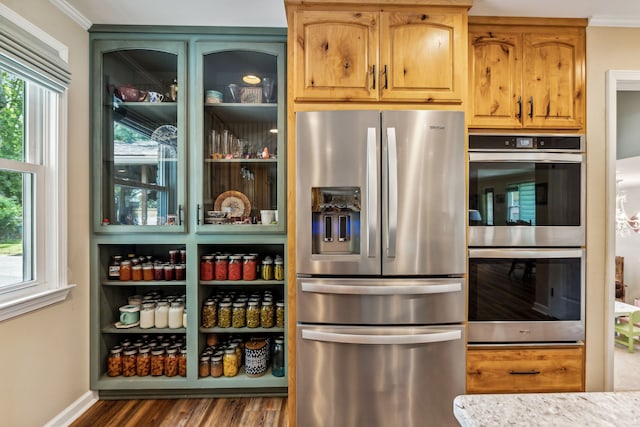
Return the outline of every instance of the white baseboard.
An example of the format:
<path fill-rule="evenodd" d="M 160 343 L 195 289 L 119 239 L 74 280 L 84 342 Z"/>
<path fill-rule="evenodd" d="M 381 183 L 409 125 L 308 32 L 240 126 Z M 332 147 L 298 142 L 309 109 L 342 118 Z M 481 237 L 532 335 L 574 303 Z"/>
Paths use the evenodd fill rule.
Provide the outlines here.
<path fill-rule="evenodd" d="M 95 391 L 88 391 L 75 401 L 47 423 L 46 423 L 44 427 L 65 427 L 69 425 L 87 410 L 91 406 L 98 401 L 98 393 Z"/>

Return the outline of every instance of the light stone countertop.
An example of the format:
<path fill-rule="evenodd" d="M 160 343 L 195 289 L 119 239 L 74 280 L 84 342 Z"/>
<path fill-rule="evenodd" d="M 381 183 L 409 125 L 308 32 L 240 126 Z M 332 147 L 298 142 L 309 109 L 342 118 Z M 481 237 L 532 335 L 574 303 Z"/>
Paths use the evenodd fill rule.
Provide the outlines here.
<path fill-rule="evenodd" d="M 625 392 L 549 393 L 517 394 L 494 394 L 462 395 L 455 398 L 453 405 L 454 415 L 462 427 L 534 426 L 559 426 L 584 427 L 588 426 L 607 427 L 616 427 L 636 425 L 640 422 L 640 391 Z"/>

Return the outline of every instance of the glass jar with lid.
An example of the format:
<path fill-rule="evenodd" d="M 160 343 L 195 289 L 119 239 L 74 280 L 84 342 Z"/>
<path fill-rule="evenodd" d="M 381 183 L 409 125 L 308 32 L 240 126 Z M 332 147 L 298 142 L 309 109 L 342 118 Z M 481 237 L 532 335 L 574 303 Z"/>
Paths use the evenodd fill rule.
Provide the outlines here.
<path fill-rule="evenodd" d="M 131 267 L 132 269 L 132 264 L 130 260 L 122 260 L 120 264 L 119 276 L 119 280 L 122 281 L 130 281 L 132 272 Z"/>
<path fill-rule="evenodd" d="M 246 311 L 247 327 L 252 328 L 256 328 L 260 326 L 260 309 L 259 302 L 254 300 L 249 300 Z"/>
<path fill-rule="evenodd" d="M 233 377 L 237 375 L 239 368 L 238 361 L 238 357 L 234 348 L 229 348 L 225 350 L 223 358 L 223 373 L 225 377 Z"/>
<path fill-rule="evenodd" d="M 178 372 L 179 376 L 184 377 L 186 377 L 187 369 L 187 351 L 186 347 L 182 347 L 179 351 L 178 358 Z"/>
<path fill-rule="evenodd" d="M 143 268 L 141 264 L 137 264 L 132 266 L 131 271 L 131 280 L 135 281 L 139 281 L 143 280 L 143 273 L 142 268 Z"/>
<path fill-rule="evenodd" d="M 251 281 L 256 279 L 257 265 L 257 261 L 255 255 L 244 255 L 243 258 L 243 271 L 242 275 L 244 280 Z"/>
<path fill-rule="evenodd" d="M 277 337 L 275 340 L 272 359 L 272 375 L 278 377 L 283 377 L 285 373 L 285 356 L 284 341 L 284 337 Z"/>
<path fill-rule="evenodd" d="M 285 324 L 285 304 L 283 300 L 280 300 L 276 302 L 276 327 L 280 328 L 284 328 Z"/>
<path fill-rule="evenodd" d="M 215 378 L 221 377 L 222 376 L 224 372 L 223 363 L 223 356 L 219 355 L 213 355 L 212 357 L 211 355 L 210 370 L 210 375 Z"/>
<path fill-rule="evenodd" d="M 174 329 L 182 327 L 183 323 L 183 318 L 184 304 L 182 300 L 177 299 L 171 302 L 168 312 L 168 327 Z"/>
<path fill-rule="evenodd" d="M 227 328 L 231 327 L 232 311 L 232 302 L 222 302 L 219 304 L 218 315 L 218 327 Z"/>
<path fill-rule="evenodd" d="M 217 255 L 215 258 L 215 271 L 214 276 L 216 281 L 223 281 L 228 279 L 228 255 Z"/>
<path fill-rule="evenodd" d="M 134 347 L 129 347 L 123 351 L 122 362 L 122 376 L 126 377 L 136 376 L 136 371 L 137 349 L 133 348 Z"/>
<path fill-rule="evenodd" d="M 163 375 L 164 371 L 164 367 L 165 351 L 163 347 L 158 347 L 151 350 L 151 376 L 159 376 Z"/>
<path fill-rule="evenodd" d="M 228 280 L 237 281 L 242 279 L 242 255 L 232 255 L 229 257 L 228 274 Z"/>
<path fill-rule="evenodd" d="M 199 363 L 199 374 L 198 374 L 200 378 L 207 377 L 210 375 L 210 357 L 208 354 L 204 354 L 200 356 Z"/>
<path fill-rule="evenodd" d="M 167 353 L 165 357 L 165 376 L 170 377 L 176 376 L 178 373 L 178 360 L 177 353 L 178 349 L 175 347 L 171 347 L 167 349 Z"/>
<path fill-rule="evenodd" d="M 108 279 L 111 280 L 120 280 L 120 265 L 122 260 L 122 256 L 120 255 L 114 255 L 111 260 L 111 263 L 109 264 L 108 275 Z"/>
<path fill-rule="evenodd" d="M 272 301 L 263 301 L 261 309 L 261 326 L 264 328 L 270 328 L 274 326 L 274 320 L 275 310 Z"/>
<path fill-rule="evenodd" d="M 274 279 L 280 281 L 284 280 L 284 262 L 282 258 L 276 258 L 274 262 Z"/>
<path fill-rule="evenodd" d="M 140 313 L 140 328 L 145 329 L 154 327 L 155 323 L 155 302 L 147 301 L 142 303 Z"/>
<path fill-rule="evenodd" d="M 164 300 L 159 300 L 156 304 L 155 311 L 155 315 L 154 324 L 156 328 L 168 328 L 168 317 L 169 305 L 168 301 Z"/>
<path fill-rule="evenodd" d="M 201 257 L 200 270 L 200 280 L 205 281 L 210 281 L 214 279 L 214 255 L 204 255 Z"/>
<path fill-rule="evenodd" d="M 141 346 L 138 351 L 136 361 L 136 376 L 148 376 L 150 373 L 151 362 L 150 347 L 148 346 Z"/>
<path fill-rule="evenodd" d="M 232 328 L 241 328 L 246 326 L 246 304 L 243 302 L 234 302 L 232 306 Z"/>
<path fill-rule="evenodd" d="M 122 375 L 122 369 L 123 371 L 122 362 L 122 358 L 123 346 L 115 346 L 111 348 L 110 353 L 107 360 L 107 375 L 110 377 L 114 377 Z"/>
<path fill-rule="evenodd" d="M 207 299 L 204 303 L 202 311 L 202 326 L 205 328 L 212 328 L 216 326 L 217 320 L 217 305 L 215 299 Z"/>
<path fill-rule="evenodd" d="M 262 262 L 261 271 L 262 280 L 273 280 L 273 259 L 269 257 L 265 257 Z"/>

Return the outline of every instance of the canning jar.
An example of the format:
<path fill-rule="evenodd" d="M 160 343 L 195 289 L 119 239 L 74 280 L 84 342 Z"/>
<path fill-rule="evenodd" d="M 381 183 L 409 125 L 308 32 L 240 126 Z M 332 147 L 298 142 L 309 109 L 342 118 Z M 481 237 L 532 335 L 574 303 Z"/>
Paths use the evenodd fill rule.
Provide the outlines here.
<path fill-rule="evenodd" d="M 178 372 L 179 376 L 184 377 L 186 377 L 187 367 L 187 349 L 185 348 L 181 348 L 178 355 Z"/>
<path fill-rule="evenodd" d="M 120 280 L 120 265 L 122 260 L 122 256 L 120 255 L 114 255 L 111 260 L 111 263 L 109 264 L 108 275 L 108 279 L 111 280 Z"/>
<path fill-rule="evenodd" d="M 168 319 L 169 303 L 165 300 L 161 300 L 157 301 L 155 309 L 155 315 L 154 324 L 156 328 L 168 328 Z"/>
<path fill-rule="evenodd" d="M 262 340 L 255 340 L 247 343 L 245 349 L 245 369 L 247 377 L 256 377 L 264 375 L 267 369 L 267 356 L 268 350 L 266 341 Z"/>
<path fill-rule="evenodd" d="M 247 307 L 246 314 L 246 319 L 247 327 L 252 328 L 256 328 L 260 326 L 260 309 L 258 301 L 254 301 L 250 300 Z"/>
<path fill-rule="evenodd" d="M 140 281 L 143 279 L 142 266 L 143 265 L 137 264 L 132 266 L 131 271 L 131 279 L 134 281 Z"/>
<path fill-rule="evenodd" d="M 151 350 L 151 376 L 159 376 L 163 375 L 164 371 L 164 367 L 165 351 L 163 347 L 158 347 Z"/>
<path fill-rule="evenodd" d="M 128 348 L 123 351 L 122 362 L 122 375 L 126 377 L 136 376 L 136 360 L 137 350 L 134 348 Z"/>
<path fill-rule="evenodd" d="M 140 314 L 140 328 L 146 329 L 154 327 L 155 323 L 155 302 L 143 302 L 141 307 Z"/>
<path fill-rule="evenodd" d="M 261 272 L 262 280 L 273 280 L 273 260 L 269 257 L 265 257 L 262 262 Z"/>
<path fill-rule="evenodd" d="M 205 281 L 210 281 L 214 279 L 214 255 L 204 255 L 201 257 L 200 270 L 200 280 Z"/>
<path fill-rule="evenodd" d="M 177 262 L 178 250 L 169 250 L 169 262 L 172 264 L 176 264 Z"/>
<path fill-rule="evenodd" d="M 228 279 L 235 281 L 242 280 L 242 265 L 241 261 L 242 257 L 241 255 L 233 255 L 229 257 L 228 272 Z"/>
<path fill-rule="evenodd" d="M 186 274 L 185 264 L 176 264 L 174 269 L 175 275 L 175 280 L 180 281 L 181 281 L 185 280 Z"/>
<path fill-rule="evenodd" d="M 276 327 L 280 328 L 284 328 L 285 322 L 285 305 L 284 301 L 281 300 L 276 302 Z"/>
<path fill-rule="evenodd" d="M 186 257 L 187 253 L 186 249 L 180 249 L 180 263 L 182 264 L 186 264 Z"/>
<path fill-rule="evenodd" d="M 232 328 L 241 328 L 246 326 L 246 304 L 242 302 L 234 302 L 232 310 Z"/>
<path fill-rule="evenodd" d="M 199 377 L 208 377 L 210 374 L 210 356 L 208 355 L 202 355 L 199 360 Z"/>
<path fill-rule="evenodd" d="M 238 358 L 235 349 L 231 348 L 225 350 L 223 361 L 223 373 L 225 377 L 233 377 L 237 375 L 239 369 L 238 364 Z"/>
<path fill-rule="evenodd" d="M 210 375 L 215 378 L 221 377 L 222 376 L 224 371 L 223 366 L 223 356 L 217 355 L 213 355 L 215 356 L 211 356 L 210 369 Z"/>
<path fill-rule="evenodd" d="M 217 320 L 217 308 L 216 301 L 212 299 L 207 299 L 204 303 L 202 311 L 202 326 L 205 328 L 212 328 L 216 326 Z"/>
<path fill-rule="evenodd" d="M 141 346 L 138 351 L 136 359 L 136 376 L 148 376 L 150 373 L 151 362 L 150 347 L 148 346 Z"/>
<path fill-rule="evenodd" d="M 283 377 L 285 372 L 284 357 L 285 359 L 284 338 L 282 337 L 276 337 L 273 351 L 272 368 L 272 375 L 278 377 Z"/>
<path fill-rule="evenodd" d="M 143 280 L 147 281 L 151 281 L 154 280 L 154 271 L 153 264 L 149 263 L 145 263 L 142 267 Z"/>
<path fill-rule="evenodd" d="M 166 281 L 170 281 L 174 280 L 174 267 L 176 267 L 172 264 L 165 264 L 164 267 L 164 280 Z"/>
<path fill-rule="evenodd" d="M 132 272 L 131 270 L 132 266 L 131 261 L 127 260 L 123 260 L 120 264 L 120 275 L 119 280 L 122 281 L 130 281 Z"/>
<path fill-rule="evenodd" d="M 160 263 L 155 263 L 153 269 L 154 267 L 153 273 L 154 271 L 154 280 L 159 281 L 163 280 L 164 278 L 164 265 Z"/>
<path fill-rule="evenodd" d="M 224 255 L 219 255 L 215 257 L 215 271 L 214 276 L 216 281 L 222 281 L 228 279 L 228 256 Z"/>
<path fill-rule="evenodd" d="M 276 258 L 274 262 L 274 279 L 280 281 L 284 280 L 284 262 L 282 258 Z"/>
<path fill-rule="evenodd" d="M 168 312 L 168 327 L 174 329 L 182 327 L 183 323 L 183 319 L 184 303 L 180 300 L 175 300 L 171 302 Z"/>
<path fill-rule="evenodd" d="M 270 328 L 274 326 L 274 316 L 275 312 L 273 304 L 271 301 L 263 301 L 261 309 L 261 326 L 264 328 Z"/>
<path fill-rule="evenodd" d="M 245 255 L 243 258 L 243 280 L 256 280 L 257 263 L 255 255 Z"/>
<path fill-rule="evenodd" d="M 109 377 L 113 377 L 122 375 L 122 354 L 123 348 L 120 346 L 115 346 L 111 348 L 110 353 L 108 357 L 107 364 L 107 374 Z"/>
<path fill-rule="evenodd" d="M 176 376 L 178 373 L 178 366 L 177 347 L 171 347 L 167 349 L 167 353 L 165 357 L 165 376 L 170 377 Z"/>
<path fill-rule="evenodd" d="M 219 304 L 218 317 L 218 327 L 227 328 L 231 327 L 232 311 L 232 302 L 222 302 Z"/>

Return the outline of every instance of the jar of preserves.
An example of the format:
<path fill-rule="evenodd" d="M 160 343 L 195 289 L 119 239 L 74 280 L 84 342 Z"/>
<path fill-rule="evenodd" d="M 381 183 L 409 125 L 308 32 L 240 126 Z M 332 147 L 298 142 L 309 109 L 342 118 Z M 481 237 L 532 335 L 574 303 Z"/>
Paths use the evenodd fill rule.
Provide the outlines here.
<path fill-rule="evenodd" d="M 156 281 L 160 281 L 164 279 L 164 265 L 160 263 L 156 263 L 153 267 L 154 280 Z"/>
<path fill-rule="evenodd" d="M 207 353 L 206 355 L 201 355 L 199 361 L 199 367 L 198 374 L 200 378 L 204 377 L 208 377 L 210 374 L 210 357 Z"/>
<path fill-rule="evenodd" d="M 214 280 L 214 255 L 204 255 L 201 257 L 200 270 L 200 280 L 205 281 L 209 281 Z"/>
<path fill-rule="evenodd" d="M 162 376 L 164 373 L 165 355 L 165 351 L 163 347 L 158 347 L 151 350 L 151 376 Z"/>
<path fill-rule="evenodd" d="M 178 360 L 177 353 L 178 349 L 175 347 L 171 347 L 167 349 L 167 353 L 165 357 L 165 376 L 170 377 L 176 376 L 178 373 Z"/>
<path fill-rule="evenodd" d="M 219 304 L 218 315 L 218 327 L 227 328 L 231 327 L 232 311 L 232 302 L 222 302 Z"/>
<path fill-rule="evenodd" d="M 133 265 L 131 269 L 131 279 L 134 281 L 141 281 L 143 278 L 142 265 L 138 264 L 137 265 Z"/>
<path fill-rule="evenodd" d="M 263 340 L 256 340 L 254 341 L 250 341 L 246 344 L 245 351 L 245 363 L 246 367 L 245 369 L 247 377 L 256 377 L 264 375 L 267 369 L 267 356 L 268 350 L 266 342 Z"/>
<path fill-rule="evenodd" d="M 246 326 L 246 304 L 242 302 L 234 302 L 232 310 L 232 328 L 241 328 Z"/>
<path fill-rule="evenodd" d="M 114 255 L 111 259 L 111 261 L 109 265 L 108 274 L 108 279 L 111 280 L 120 280 L 120 265 L 122 260 L 122 256 L 120 255 Z"/>
<path fill-rule="evenodd" d="M 272 375 L 278 377 L 283 377 L 285 373 L 285 366 L 284 359 L 285 361 L 284 337 L 277 337 L 275 340 L 272 359 Z"/>
<path fill-rule="evenodd" d="M 154 280 L 154 273 L 153 264 L 149 263 L 145 263 L 142 267 L 143 280 L 146 281 L 150 281 Z"/>
<path fill-rule="evenodd" d="M 273 304 L 271 301 L 263 301 L 261 309 L 261 326 L 264 328 L 270 328 L 274 326 L 274 318 L 275 312 Z"/>
<path fill-rule="evenodd" d="M 262 280 L 273 280 L 273 260 L 269 257 L 265 257 L 262 262 L 261 270 L 261 274 Z"/>
<path fill-rule="evenodd" d="M 282 258 L 277 258 L 274 262 L 274 279 L 280 281 L 284 280 L 284 262 Z"/>
<path fill-rule="evenodd" d="M 146 329 L 154 327 L 155 323 L 155 302 L 143 302 L 141 307 L 140 314 L 140 328 Z"/>
<path fill-rule="evenodd" d="M 178 375 L 182 377 L 186 377 L 187 369 L 187 349 L 183 347 L 183 348 L 180 349 L 178 356 Z"/>
<path fill-rule="evenodd" d="M 228 279 L 228 256 L 224 255 L 219 255 L 215 257 L 215 267 L 214 276 L 216 281 L 223 281 Z"/>
<path fill-rule="evenodd" d="M 234 281 L 242 280 L 242 255 L 233 255 L 229 257 L 228 272 L 228 279 Z"/>
<path fill-rule="evenodd" d="M 217 355 L 213 355 L 212 357 L 211 355 L 210 370 L 210 375 L 215 378 L 217 378 L 222 376 L 224 372 L 223 365 L 223 356 Z"/>
<path fill-rule="evenodd" d="M 107 360 L 107 375 L 110 377 L 114 377 L 122 375 L 122 369 L 123 371 L 122 362 L 122 354 L 123 350 L 122 346 L 115 346 L 111 348 L 110 353 Z"/>
<path fill-rule="evenodd" d="M 150 350 L 150 346 L 143 346 L 139 348 L 136 360 L 136 376 L 146 376 L 150 375 L 151 359 Z"/>
<path fill-rule="evenodd" d="M 281 300 L 276 302 L 276 327 L 280 328 L 284 328 L 285 324 L 285 305 L 284 301 Z"/>
<path fill-rule="evenodd" d="M 207 299 L 204 303 L 202 311 L 202 326 L 205 328 L 212 328 L 216 326 L 217 322 L 217 308 L 216 301 L 212 299 Z"/>
<path fill-rule="evenodd" d="M 120 264 L 120 269 L 119 274 L 120 272 L 119 280 L 122 281 L 130 281 L 132 272 L 131 270 L 132 266 L 131 261 L 127 260 L 123 260 Z"/>
<path fill-rule="evenodd" d="M 184 281 L 186 277 L 186 268 L 184 264 L 176 264 L 174 269 L 175 275 L 175 280 L 180 281 Z"/>
<path fill-rule="evenodd" d="M 169 250 L 169 262 L 172 264 L 176 264 L 177 262 L 178 250 Z"/>
<path fill-rule="evenodd" d="M 225 350 L 223 358 L 223 373 L 225 377 L 233 377 L 237 375 L 239 370 L 238 361 L 238 357 L 234 348 L 229 348 Z"/>
<path fill-rule="evenodd" d="M 180 300 L 175 300 L 170 303 L 170 306 L 168 312 L 168 327 L 174 329 L 182 327 L 183 323 L 183 319 L 184 303 Z"/>
<path fill-rule="evenodd" d="M 175 268 L 174 264 L 165 264 L 164 267 L 164 280 L 167 281 L 173 281 L 174 279 L 174 268 Z"/>
<path fill-rule="evenodd" d="M 255 255 L 244 255 L 243 258 L 243 272 L 242 274 L 243 280 L 256 280 L 257 263 Z"/>
<path fill-rule="evenodd" d="M 185 248 L 181 249 L 180 250 L 180 263 L 182 264 L 186 264 L 186 258 L 187 252 Z"/>
<path fill-rule="evenodd" d="M 260 326 L 260 307 L 258 301 L 251 301 L 251 299 L 248 303 L 247 309 L 246 311 L 247 327 L 252 328 L 256 328 Z"/>
<path fill-rule="evenodd" d="M 165 300 L 160 300 L 156 302 L 155 313 L 154 326 L 157 328 L 168 328 L 168 321 L 169 303 Z"/>
<path fill-rule="evenodd" d="M 122 362 L 122 375 L 125 377 L 131 377 L 136 375 L 136 369 L 137 351 L 135 348 L 129 347 L 123 351 Z"/>

